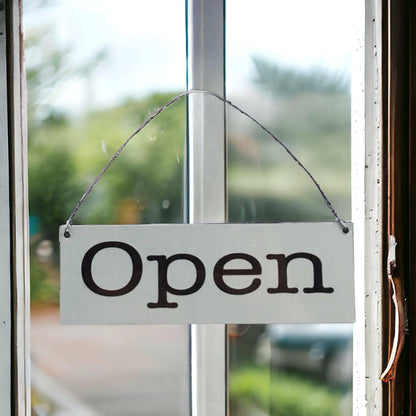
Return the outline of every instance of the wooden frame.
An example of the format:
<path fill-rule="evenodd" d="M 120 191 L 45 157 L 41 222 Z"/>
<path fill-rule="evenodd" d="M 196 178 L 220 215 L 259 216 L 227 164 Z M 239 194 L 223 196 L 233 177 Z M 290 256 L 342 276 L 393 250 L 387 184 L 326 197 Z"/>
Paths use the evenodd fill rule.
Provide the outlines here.
<path fill-rule="evenodd" d="M 404 346 L 397 360 L 397 370 L 393 378 L 384 387 L 384 415 L 414 414 L 416 405 L 416 335 L 413 329 L 413 324 L 416 320 L 416 284 L 415 280 L 416 268 L 416 145 L 416 53 L 415 49 L 416 29 L 416 5 L 411 0 L 400 1 L 384 0 L 383 5 L 383 76 L 385 80 L 383 84 L 383 110 L 385 150 L 384 154 L 385 176 L 384 200 L 385 212 L 384 241 L 387 242 L 388 235 L 394 235 L 397 241 L 397 257 L 395 275 L 402 288 L 403 306 L 407 312 L 408 336 L 404 335 Z M 395 332 L 394 306 L 391 301 L 391 290 L 386 283 L 384 289 L 384 332 L 384 361 L 391 353 Z M 387 246 L 383 255 L 387 257 Z"/>
<path fill-rule="evenodd" d="M 21 10 L 22 6 L 20 0 L 8 1 L 1 0 L 0 5 L 0 13 L 4 13 L 6 46 L 5 54 L 1 57 L 2 63 L 6 65 L 7 79 L 6 95 L 2 95 L 7 114 L 7 124 L 1 126 L 3 133 L 7 131 L 7 144 L 2 142 L 2 156 L 7 158 L 8 176 L 8 204 L 1 204 L 1 213 L 3 218 L 9 218 L 9 233 L 1 235 L 2 245 L 8 245 L 10 263 L 9 272 L 2 274 L 0 283 L 2 296 L 9 294 L 9 300 L 1 306 L 8 309 L 10 334 L 9 355 L 3 351 L 0 355 L 0 361 L 3 367 L 8 359 L 10 372 L 2 370 L 2 386 L 6 386 L 6 377 L 8 377 L 9 391 L 9 401 L 5 397 L 5 391 L 1 389 L 2 398 L 1 403 L 2 414 L 31 415 L 30 385 L 29 332 L 30 325 L 29 272 L 28 217 L 27 172 L 26 89 L 24 73 L 23 48 L 23 40 L 21 26 Z M 8 323 L 7 318 L 2 316 L 2 323 Z M 11 408 L 6 413 L 6 407 Z"/>

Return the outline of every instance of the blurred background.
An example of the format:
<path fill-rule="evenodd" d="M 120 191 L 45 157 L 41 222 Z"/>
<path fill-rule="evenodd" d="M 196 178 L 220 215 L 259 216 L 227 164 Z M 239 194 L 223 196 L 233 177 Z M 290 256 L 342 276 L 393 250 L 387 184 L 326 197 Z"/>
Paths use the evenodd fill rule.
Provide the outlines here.
<path fill-rule="evenodd" d="M 228 0 L 226 11 L 226 80 L 227 98 L 240 105 L 277 135 L 314 175 L 342 218 L 350 219 L 350 127 L 351 99 L 350 95 L 352 27 L 351 2 L 318 0 L 313 2 L 298 0 L 289 2 L 260 0 L 255 3 Z M 258 325 L 230 327 L 230 412 L 232 416 L 261 415 L 285 416 L 304 415 L 352 415 L 352 325 L 299 325 Z M 313 184 L 287 153 L 259 128 L 236 112 L 228 109 L 228 196 L 229 222 L 332 221 L 331 215 Z"/>
<path fill-rule="evenodd" d="M 58 226 L 67 220 L 80 196 L 121 144 L 150 114 L 186 88 L 186 55 L 185 2 L 181 0 L 157 0 L 150 2 L 81 0 L 24 2 L 24 22 L 29 109 L 29 197 L 30 201 L 33 398 L 34 415 L 183 415 L 189 413 L 188 327 L 184 326 L 64 327 L 58 324 L 59 264 Z M 226 0 L 226 97 L 243 108 L 276 134 L 312 172 L 343 219 L 350 220 L 350 116 L 351 4 L 343 0 L 256 1 Z M 352 327 L 348 325 L 312 325 L 233 325 L 229 326 L 230 358 L 229 378 L 231 416 L 258 415 L 289 416 L 352 415 Z M 133 140 L 94 189 L 76 218 L 78 223 L 93 224 L 181 223 L 185 221 L 186 102 L 182 101 L 170 107 Z M 230 222 L 330 221 L 334 220 L 313 184 L 285 152 L 259 128 L 233 109 L 227 109 L 228 183 L 228 216 Z"/>

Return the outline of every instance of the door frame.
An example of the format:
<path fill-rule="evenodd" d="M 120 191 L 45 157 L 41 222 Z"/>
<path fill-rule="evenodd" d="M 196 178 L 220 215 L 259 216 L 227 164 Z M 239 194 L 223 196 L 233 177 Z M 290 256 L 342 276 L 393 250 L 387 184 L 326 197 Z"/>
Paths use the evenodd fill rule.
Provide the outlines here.
<path fill-rule="evenodd" d="M 30 358 L 29 353 L 30 331 L 29 249 L 28 233 L 27 152 L 26 92 L 23 52 L 23 40 L 21 22 L 22 5 L 20 0 L 7 1 L 0 0 L 0 80 L 3 99 L 0 104 L 0 144 L 2 151 L 0 155 L 0 168 L 2 172 L 0 176 L 0 220 L 1 224 L 0 243 L 0 306 L 0 366 L 1 370 L 0 383 L 0 414 L 31 415 L 30 386 Z"/>

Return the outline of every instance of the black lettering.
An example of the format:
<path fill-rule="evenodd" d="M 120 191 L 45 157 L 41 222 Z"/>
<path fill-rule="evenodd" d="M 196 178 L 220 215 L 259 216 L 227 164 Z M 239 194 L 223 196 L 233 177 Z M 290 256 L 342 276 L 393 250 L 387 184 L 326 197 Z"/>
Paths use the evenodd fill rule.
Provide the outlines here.
<path fill-rule="evenodd" d="M 324 287 L 323 285 L 322 264 L 320 259 L 316 256 L 312 254 L 304 252 L 299 252 L 287 256 L 279 254 L 275 255 L 273 254 L 269 254 L 265 257 L 268 259 L 273 259 L 277 260 L 278 268 L 278 288 L 271 288 L 267 289 L 268 293 L 298 293 L 298 288 L 289 288 L 288 285 L 287 268 L 289 262 L 295 259 L 303 258 L 311 261 L 313 266 L 313 287 L 308 287 L 303 289 L 304 293 L 331 293 L 335 290 L 330 287 Z"/>
<path fill-rule="evenodd" d="M 167 293 L 182 296 L 194 293 L 200 289 L 204 283 L 206 274 L 204 265 L 198 257 L 188 254 L 176 254 L 168 258 L 165 256 L 149 256 L 146 258 L 150 261 L 158 261 L 158 300 L 156 303 L 152 302 L 147 305 L 150 308 L 177 308 L 178 304 L 175 302 L 167 302 Z M 168 268 L 171 263 L 180 260 L 186 260 L 191 262 L 195 266 L 196 274 L 195 281 L 193 285 L 186 289 L 178 289 L 171 286 L 168 282 Z"/>
<path fill-rule="evenodd" d="M 260 286 L 261 280 L 258 278 L 253 279 L 250 285 L 244 288 L 240 289 L 233 288 L 226 284 L 224 280 L 224 275 L 259 275 L 262 271 L 259 261 L 253 256 L 243 253 L 232 253 L 221 258 L 216 264 L 214 268 L 214 280 L 219 289 L 229 294 L 239 295 L 246 294 L 253 292 Z M 224 269 L 225 264 L 234 259 L 240 259 L 245 260 L 251 264 L 251 268 L 247 269 Z"/>
<path fill-rule="evenodd" d="M 103 242 L 95 245 L 88 250 L 84 256 L 82 263 L 81 270 L 83 280 L 87 287 L 93 292 L 99 295 L 112 297 L 115 296 L 122 296 L 132 291 L 139 283 L 141 279 L 143 267 L 141 258 L 138 252 L 131 246 L 125 243 L 116 241 L 109 241 L 107 242 Z M 132 262 L 132 274 L 128 283 L 122 288 L 113 290 L 105 289 L 96 284 L 92 276 L 92 263 L 93 259 L 98 252 L 106 248 L 110 248 L 111 247 L 122 249 L 128 253 Z"/>

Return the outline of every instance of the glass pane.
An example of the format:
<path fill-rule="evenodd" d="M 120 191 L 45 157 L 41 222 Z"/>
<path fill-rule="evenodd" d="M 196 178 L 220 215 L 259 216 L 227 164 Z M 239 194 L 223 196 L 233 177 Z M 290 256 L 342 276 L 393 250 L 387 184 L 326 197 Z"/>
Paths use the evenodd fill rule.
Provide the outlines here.
<path fill-rule="evenodd" d="M 58 226 L 66 221 L 84 191 L 127 137 L 155 110 L 185 88 L 186 80 L 185 29 L 185 9 L 183 0 L 158 0 L 150 2 L 75 0 L 61 2 L 52 1 L 25 2 L 24 13 L 27 74 L 29 96 L 29 165 L 31 248 L 32 345 L 33 401 L 34 413 L 41 415 L 73 414 L 126 415 L 182 415 L 188 413 L 188 330 L 186 326 L 60 326 L 58 317 L 59 265 Z M 186 124 L 185 103 L 181 102 L 169 108 L 132 141 L 99 182 L 75 218 L 75 224 L 119 224 L 183 222 L 185 128 Z"/>
<path fill-rule="evenodd" d="M 227 0 L 226 47 L 226 62 L 227 98 L 244 109 L 278 136 L 313 174 L 342 219 L 350 220 L 350 111 L 351 5 L 348 1 L 318 0 L 273 1 L 261 0 L 255 3 Z M 271 415 L 351 415 L 352 359 L 352 325 L 304 325 L 291 325 L 230 326 L 230 393 L 231 415 L 254 415 L 261 411 Z M 237 112 L 229 109 L 227 118 L 228 140 L 228 190 L 230 222 L 330 221 L 334 219 L 314 184 L 284 150 L 258 127 Z"/>

